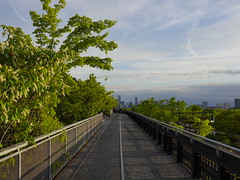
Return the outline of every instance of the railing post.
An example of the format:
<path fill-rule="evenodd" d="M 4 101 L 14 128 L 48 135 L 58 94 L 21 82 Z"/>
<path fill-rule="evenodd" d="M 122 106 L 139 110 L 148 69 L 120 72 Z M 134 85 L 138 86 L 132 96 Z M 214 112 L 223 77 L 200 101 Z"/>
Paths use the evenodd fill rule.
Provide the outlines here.
<path fill-rule="evenodd" d="M 87 142 L 89 138 L 89 121 L 87 121 Z"/>
<path fill-rule="evenodd" d="M 89 136 L 90 134 L 89 139 L 92 137 L 92 119 L 88 122 L 90 123 L 89 128 Z"/>
<path fill-rule="evenodd" d="M 152 136 L 152 126 L 150 121 L 148 122 L 149 126 L 149 134 L 148 132 L 149 136 Z"/>
<path fill-rule="evenodd" d="M 85 131 L 84 133 L 84 127 L 83 129 L 84 124 L 81 124 L 81 147 L 83 147 L 84 141 L 84 137 L 85 139 L 84 135 Z"/>
<path fill-rule="evenodd" d="M 66 133 L 65 146 L 65 150 L 66 154 L 68 150 L 67 144 L 68 146 L 68 135 L 66 131 Z"/>
<path fill-rule="evenodd" d="M 173 142 L 170 136 L 168 136 L 168 154 L 171 155 L 172 153 L 172 144 Z"/>
<path fill-rule="evenodd" d="M 21 161 L 22 161 L 20 149 L 18 149 L 19 154 L 18 155 L 18 161 L 19 159 L 18 166 L 18 172 L 19 170 L 18 176 L 19 180 L 21 180 L 21 176 L 22 172 L 21 173 L 22 169 L 22 168 L 21 164 L 22 165 Z"/>
<path fill-rule="evenodd" d="M 137 119 L 137 123 L 141 126 L 140 127 L 144 129 L 143 120 L 141 119 Z"/>
<path fill-rule="evenodd" d="M 79 127 L 75 127 L 75 145 L 77 145 L 77 140 L 78 136 L 77 129 Z"/>
<path fill-rule="evenodd" d="M 199 154 L 192 150 L 192 178 L 199 178 L 200 176 L 200 158 Z"/>
<path fill-rule="evenodd" d="M 165 132 L 163 135 L 163 148 L 167 153 L 167 136 Z"/>
<path fill-rule="evenodd" d="M 148 135 L 148 120 L 145 121 L 145 125 L 146 129 L 145 131 Z"/>
<path fill-rule="evenodd" d="M 164 134 L 163 145 L 163 149 L 170 155 L 172 152 L 172 142 L 171 137 L 169 137 L 165 132 Z"/>
<path fill-rule="evenodd" d="M 93 133 L 94 135 L 96 131 L 95 124 L 95 117 L 93 120 Z"/>
<path fill-rule="evenodd" d="M 162 145 L 162 133 L 159 129 L 157 133 L 158 135 L 157 140 L 157 144 L 160 145 Z"/>
<path fill-rule="evenodd" d="M 94 118 L 94 133 L 98 132 L 97 131 L 97 118 Z"/>
<path fill-rule="evenodd" d="M 153 134 L 152 132 L 153 136 L 153 139 L 155 142 L 156 138 L 156 125 L 153 125 Z"/>
<path fill-rule="evenodd" d="M 143 121 L 143 128 L 146 133 L 147 131 L 147 125 L 145 121 L 143 119 L 142 123 Z"/>
<path fill-rule="evenodd" d="M 225 169 L 223 167 L 219 166 L 218 171 L 218 179 L 221 180 L 231 180 L 231 177 L 227 174 Z"/>
<path fill-rule="evenodd" d="M 51 179 L 51 163 L 52 165 L 51 158 L 51 139 L 49 139 L 49 165 L 48 169 L 49 179 Z"/>
<path fill-rule="evenodd" d="M 176 159 L 177 163 L 178 163 L 182 162 L 182 146 L 178 141 L 177 143 L 177 155 Z"/>

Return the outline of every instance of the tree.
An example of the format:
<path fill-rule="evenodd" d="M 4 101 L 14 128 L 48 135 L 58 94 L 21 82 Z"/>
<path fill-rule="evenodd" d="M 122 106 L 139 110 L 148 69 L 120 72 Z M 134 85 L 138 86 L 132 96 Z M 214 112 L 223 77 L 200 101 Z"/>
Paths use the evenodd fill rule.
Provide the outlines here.
<path fill-rule="evenodd" d="M 210 125 L 210 120 L 211 113 L 206 111 L 207 110 L 203 110 L 202 107 L 195 105 L 190 105 L 190 106 L 186 108 L 186 110 L 180 113 L 180 119 L 181 123 L 185 128 L 189 130 L 190 129 L 197 134 L 205 137 L 207 135 L 215 129 Z"/>
<path fill-rule="evenodd" d="M 208 120 L 201 120 L 200 118 L 196 118 L 196 116 L 193 121 L 194 122 L 193 126 L 196 132 L 195 133 L 199 135 L 204 137 L 208 135 L 208 134 L 214 130 L 214 128 L 208 124 L 211 122 Z"/>
<path fill-rule="evenodd" d="M 137 108 L 136 106 L 136 111 L 145 115 L 149 117 L 151 117 L 156 118 L 156 117 L 158 113 L 158 105 L 157 100 L 156 102 L 154 98 L 150 98 L 147 100 L 145 100 L 141 102 L 138 106 Z"/>
<path fill-rule="evenodd" d="M 177 98 L 173 97 L 168 101 L 167 106 L 169 110 L 170 110 L 172 115 L 171 119 L 168 119 L 168 122 L 172 122 L 170 124 L 176 125 L 174 124 L 178 123 L 179 125 L 179 115 L 178 117 L 179 112 L 183 111 L 183 109 L 184 111 L 187 105 L 185 102 L 186 101 L 181 100 L 183 101 L 176 101 L 176 99 Z"/>
<path fill-rule="evenodd" d="M 185 108 L 186 104 L 184 101 L 177 101 L 176 103 L 176 99 L 174 97 L 169 100 L 161 100 L 157 101 L 153 98 L 148 98 L 150 99 L 141 102 L 134 110 L 149 117 L 151 117 L 170 124 L 176 126 L 177 126 L 176 122 L 178 121 L 178 110 L 183 109 Z"/>
<path fill-rule="evenodd" d="M 81 53 L 86 51 L 90 47 L 95 47 L 106 53 L 117 48 L 117 44 L 112 41 L 106 41 L 107 33 L 101 33 L 106 29 L 112 27 L 117 21 L 106 20 L 93 22 L 89 17 L 76 15 L 68 20 L 68 24 L 59 29 L 59 24 L 62 20 L 58 18 L 58 12 L 66 6 L 66 0 L 60 0 L 55 5 L 51 6 L 52 0 L 40 0 L 42 4 L 42 9 L 46 14 L 38 14 L 34 11 L 30 12 L 33 24 L 36 28 L 33 33 L 37 41 L 34 42 L 30 35 L 25 35 L 21 28 L 17 28 L 9 26 L 1 25 L 3 32 L 3 36 L 7 38 L 0 43 L 0 115 L 0 148 L 15 143 L 23 141 L 31 140 L 34 136 L 46 133 L 62 126 L 56 116 L 55 108 L 60 101 L 59 97 L 70 91 L 65 81 L 66 73 L 73 67 L 86 65 L 97 68 L 108 70 L 112 70 L 111 62 L 112 58 L 86 57 L 82 57 Z M 61 41 L 59 40 L 66 33 L 68 34 L 65 40 Z"/>
<path fill-rule="evenodd" d="M 213 124 L 213 125 L 217 131 L 220 131 L 232 134 L 239 134 L 240 132 L 240 110 L 236 109 L 231 109 L 229 110 L 218 110 L 216 116 L 216 120 Z"/>
<path fill-rule="evenodd" d="M 117 106 L 117 101 L 110 95 L 114 92 L 110 92 L 106 91 L 105 87 L 103 86 L 98 82 L 97 82 L 96 78 L 92 73 L 86 81 L 79 80 L 75 80 L 76 84 L 68 94 L 69 95 L 63 96 L 61 98 L 61 103 L 58 104 L 57 109 L 57 115 L 59 118 L 59 120 L 65 124 L 70 124 L 94 115 L 102 111 L 109 111 L 115 107 Z"/>
<path fill-rule="evenodd" d="M 208 135 L 209 133 L 213 131 L 213 127 L 209 125 L 210 121 L 207 119 L 202 119 L 201 116 L 202 108 L 198 106 L 194 105 L 192 105 L 186 108 L 187 104 L 183 101 L 176 101 L 176 97 L 173 97 L 169 100 L 163 100 L 155 101 L 153 97 L 147 100 L 141 102 L 138 106 L 139 107 L 134 108 L 135 111 L 147 116 L 150 117 L 154 118 L 174 126 L 180 128 L 184 128 L 189 131 L 189 127 L 197 134 L 204 136 Z"/>
<path fill-rule="evenodd" d="M 214 134 L 208 135 L 209 138 L 219 141 L 223 143 L 228 144 L 235 147 L 240 148 L 240 110 L 236 109 L 232 109 L 228 110 L 218 109 L 219 110 L 215 110 L 215 122 L 212 124 L 215 129 Z"/>

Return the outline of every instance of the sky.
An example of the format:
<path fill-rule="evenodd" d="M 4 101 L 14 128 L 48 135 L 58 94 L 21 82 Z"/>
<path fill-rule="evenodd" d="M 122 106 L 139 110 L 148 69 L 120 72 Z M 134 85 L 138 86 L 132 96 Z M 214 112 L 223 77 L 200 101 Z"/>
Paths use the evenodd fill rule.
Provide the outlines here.
<path fill-rule="evenodd" d="M 71 69 L 70 74 L 77 78 L 86 79 L 91 73 L 95 74 L 100 82 L 110 91 L 115 91 L 114 96 L 121 95 L 122 100 L 134 102 L 134 97 L 138 97 L 139 101 L 152 97 L 158 99 L 168 99 L 175 96 L 177 100 L 184 100 L 189 104 L 200 104 L 204 101 L 208 101 L 208 105 L 216 105 L 216 103 L 231 103 L 232 107 L 235 98 L 240 98 L 240 0 L 67 0 L 67 7 L 61 11 L 60 16 L 63 20 L 63 23 L 67 23 L 68 19 L 76 14 L 88 16 L 94 20 L 101 20 L 106 19 L 117 20 L 117 24 L 112 28 L 107 31 L 111 31 L 107 40 L 113 40 L 118 44 L 119 48 L 107 54 L 91 48 L 88 52 L 82 55 L 93 55 L 103 57 L 112 57 L 114 70 L 110 71 L 105 71 L 88 67 Z M 39 0 L 0 0 L 0 24 L 20 27 L 28 34 L 34 31 L 28 11 L 32 10 L 40 12 L 41 5 Z M 104 81 L 107 76 L 108 80 Z"/>

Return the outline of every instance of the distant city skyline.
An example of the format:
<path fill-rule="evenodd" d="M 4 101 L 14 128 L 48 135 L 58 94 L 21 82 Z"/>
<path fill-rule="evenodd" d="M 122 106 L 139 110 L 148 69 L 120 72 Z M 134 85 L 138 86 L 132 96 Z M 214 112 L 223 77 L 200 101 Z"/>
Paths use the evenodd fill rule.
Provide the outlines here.
<path fill-rule="evenodd" d="M 216 107 L 225 109 L 234 108 L 236 103 L 239 103 L 239 107 L 240 105 L 240 98 L 232 98 L 232 100 L 227 102 L 221 101 L 222 102 L 218 101 L 209 103 L 210 102 L 206 100 L 196 101 L 195 104 L 193 101 L 187 101 L 183 99 L 178 99 L 178 98 L 175 100 L 183 100 L 189 105 L 202 105 L 203 109 L 205 107 Z M 120 95 L 114 95 L 114 96 L 117 100 L 120 96 L 121 97 L 121 101 L 124 101 L 125 103 L 129 103 L 129 102 L 135 105 L 135 103 L 136 97 L 127 97 Z M 138 104 L 142 102 L 140 101 L 146 100 L 152 97 L 147 98 L 141 98 L 137 97 L 138 101 Z M 167 100 L 171 98 L 172 97 L 167 98 L 159 98 L 153 97 L 156 100 L 160 100 L 165 99 Z M 194 103 L 188 103 L 191 102 L 193 102 Z M 175 96 L 171 96 L 173 97 Z"/>

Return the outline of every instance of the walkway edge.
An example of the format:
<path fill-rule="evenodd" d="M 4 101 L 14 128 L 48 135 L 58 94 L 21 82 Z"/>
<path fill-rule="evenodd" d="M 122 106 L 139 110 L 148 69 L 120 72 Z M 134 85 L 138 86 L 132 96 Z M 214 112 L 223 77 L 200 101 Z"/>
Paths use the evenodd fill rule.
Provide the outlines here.
<path fill-rule="evenodd" d="M 111 117 L 109 121 L 102 131 L 94 143 L 91 147 L 86 155 L 82 161 L 79 165 L 78 167 L 73 174 L 71 178 L 71 180 L 74 180 L 75 177 L 78 172 L 81 168 L 83 164 L 93 148 L 96 144 L 104 132 L 105 130 L 108 126 L 111 121 Z"/>

